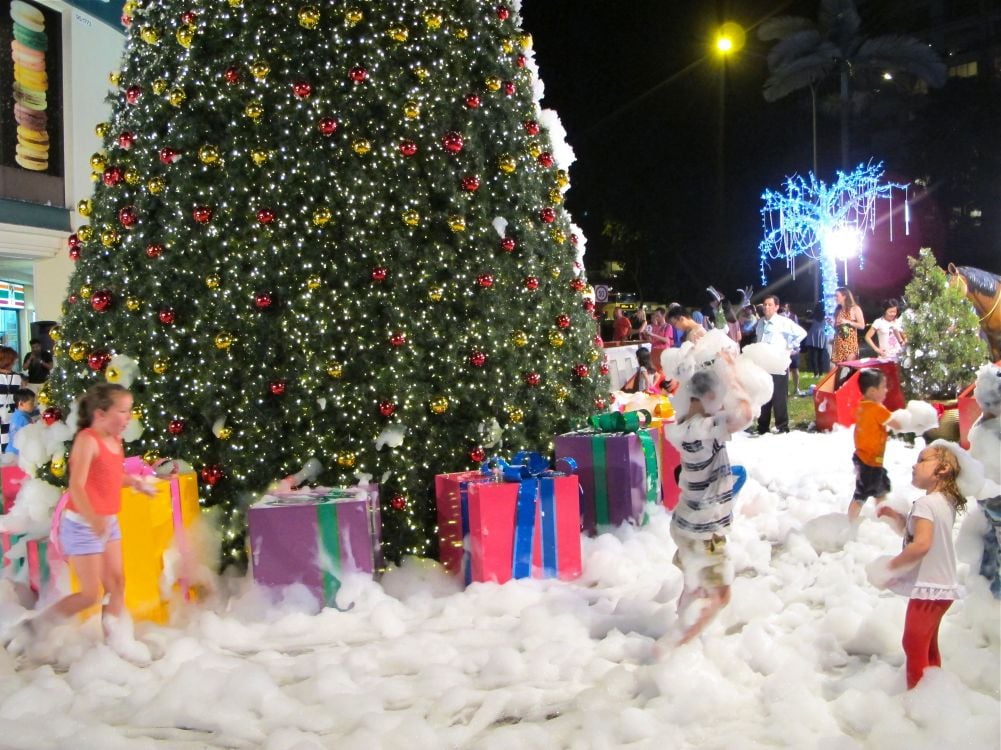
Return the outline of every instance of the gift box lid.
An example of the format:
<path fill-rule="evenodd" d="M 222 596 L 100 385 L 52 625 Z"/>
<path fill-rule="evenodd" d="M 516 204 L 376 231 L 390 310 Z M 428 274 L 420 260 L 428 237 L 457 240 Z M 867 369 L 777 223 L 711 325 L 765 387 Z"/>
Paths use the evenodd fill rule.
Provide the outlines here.
<path fill-rule="evenodd" d="M 250 506 L 252 510 L 295 506 L 333 504 L 345 502 L 364 502 L 372 499 L 375 485 L 371 487 L 329 488 L 325 487 L 305 488 L 287 492 L 283 492 L 264 495 L 259 501 Z"/>

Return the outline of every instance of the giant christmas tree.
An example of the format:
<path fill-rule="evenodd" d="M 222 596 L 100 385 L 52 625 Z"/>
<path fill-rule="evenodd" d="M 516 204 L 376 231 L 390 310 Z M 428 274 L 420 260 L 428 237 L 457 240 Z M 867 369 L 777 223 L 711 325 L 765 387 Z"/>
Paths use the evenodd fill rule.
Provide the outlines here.
<path fill-rule="evenodd" d="M 205 504 L 223 506 L 231 553 L 239 555 L 244 505 L 269 483 L 315 457 L 324 465 L 323 484 L 351 484 L 361 472 L 381 483 L 385 542 L 389 556 L 430 553 L 434 543 L 433 474 L 471 467 L 494 450 L 547 449 L 551 438 L 593 410 L 604 388 L 595 325 L 572 226 L 561 202 L 568 183 L 539 102 L 529 36 L 520 30 L 517 8 L 484 0 L 315 2 L 236 0 L 157 0 L 130 5 L 131 23 L 109 122 L 97 126 L 105 148 L 91 158 L 97 189 L 79 208 L 90 220 L 70 238 L 70 254 L 77 260 L 66 301 L 58 351 L 61 368 L 44 398 L 64 412 L 83 389 L 106 376 L 109 355 L 122 353 L 139 362 L 135 411 L 146 429 L 129 453 L 185 458 L 202 474 Z"/>

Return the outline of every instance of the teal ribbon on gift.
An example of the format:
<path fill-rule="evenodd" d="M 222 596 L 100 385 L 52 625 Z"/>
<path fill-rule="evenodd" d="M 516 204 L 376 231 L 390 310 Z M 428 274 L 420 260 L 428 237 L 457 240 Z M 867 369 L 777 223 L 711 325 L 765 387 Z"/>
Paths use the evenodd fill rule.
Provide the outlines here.
<path fill-rule="evenodd" d="M 322 565 L 322 580 L 325 603 L 330 606 L 335 606 L 335 599 L 342 582 L 336 574 L 340 567 L 340 553 L 339 534 L 336 504 L 327 502 L 316 504 L 317 514 L 318 542 L 323 553 L 330 560 L 330 565 Z"/>
<path fill-rule="evenodd" d="M 594 468 L 595 508 L 596 523 L 601 526 L 610 524 L 608 505 L 608 494 L 606 478 L 606 468 L 607 464 L 605 442 L 607 435 L 615 433 L 635 433 L 639 439 L 644 456 L 645 464 L 647 502 L 654 503 L 658 502 L 659 472 L 656 449 L 653 439 L 644 429 L 652 423 L 652 416 L 648 410 L 639 410 L 634 412 L 622 413 L 617 412 L 594 415 L 589 418 L 590 427 L 602 434 L 592 436 L 592 452 Z"/>

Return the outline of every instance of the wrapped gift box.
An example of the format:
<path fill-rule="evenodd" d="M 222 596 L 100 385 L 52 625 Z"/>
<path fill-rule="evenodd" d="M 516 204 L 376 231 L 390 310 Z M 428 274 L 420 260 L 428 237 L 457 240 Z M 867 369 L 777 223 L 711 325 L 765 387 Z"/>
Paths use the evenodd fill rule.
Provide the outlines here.
<path fill-rule="evenodd" d="M 570 458 L 576 462 L 583 496 L 582 520 L 584 532 L 594 535 L 601 526 L 617 526 L 626 522 L 641 524 L 646 520 L 646 503 L 662 502 L 662 466 L 667 468 L 675 458 L 666 452 L 662 427 L 642 427 L 641 416 L 645 411 L 625 414 L 605 414 L 592 418 L 593 428 L 560 435 L 555 438 L 555 454 L 557 459 Z"/>
<path fill-rule="evenodd" d="M 381 546 L 381 526 L 378 484 L 347 488 L 317 488 L 267 495 L 249 508 L 248 519 L 253 577 L 260 584 L 277 587 L 302 583 L 325 605 L 333 607 L 342 574 L 348 572 L 373 573 L 382 567 Z"/>
<path fill-rule="evenodd" d="M 9 575 L 16 580 L 25 581 L 36 594 L 41 592 L 43 587 L 48 583 L 50 575 L 47 552 L 48 548 L 48 537 L 31 538 L 21 534 L 4 533 L 0 533 L 0 561 L 5 575 Z"/>
<path fill-rule="evenodd" d="M 2 493 L 3 497 L 2 512 L 7 514 L 13 506 L 17 495 L 23 482 L 30 477 L 16 463 L 11 465 L 0 467 L 0 485 L 2 485 Z"/>
<path fill-rule="evenodd" d="M 489 581 L 503 583 L 513 578 L 556 578 L 572 580 L 581 574 L 580 497 L 577 476 L 546 472 L 547 476 L 509 476 L 507 481 L 497 481 L 497 477 L 479 472 L 461 472 L 436 476 L 436 498 L 438 514 L 440 560 L 448 570 L 462 575 L 466 583 Z"/>

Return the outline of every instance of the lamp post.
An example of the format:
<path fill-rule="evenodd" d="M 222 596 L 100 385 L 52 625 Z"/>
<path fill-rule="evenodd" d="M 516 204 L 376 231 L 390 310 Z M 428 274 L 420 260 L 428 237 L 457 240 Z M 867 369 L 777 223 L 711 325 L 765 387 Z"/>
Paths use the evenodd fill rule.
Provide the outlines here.
<path fill-rule="evenodd" d="M 717 30 L 713 43 L 713 52 L 720 61 L 719 108 L 717 170 L 717 221 L 716 234 L 718 241 L 718 250 L 722 252 L 727 241 L 727 224 L 725 213 L 726 202 L 725 195 L 725 107 L 727 62 L 729 57 L 743 49 L 747 36 L 740 25 L 732 22 L 726 22 Z"/>

